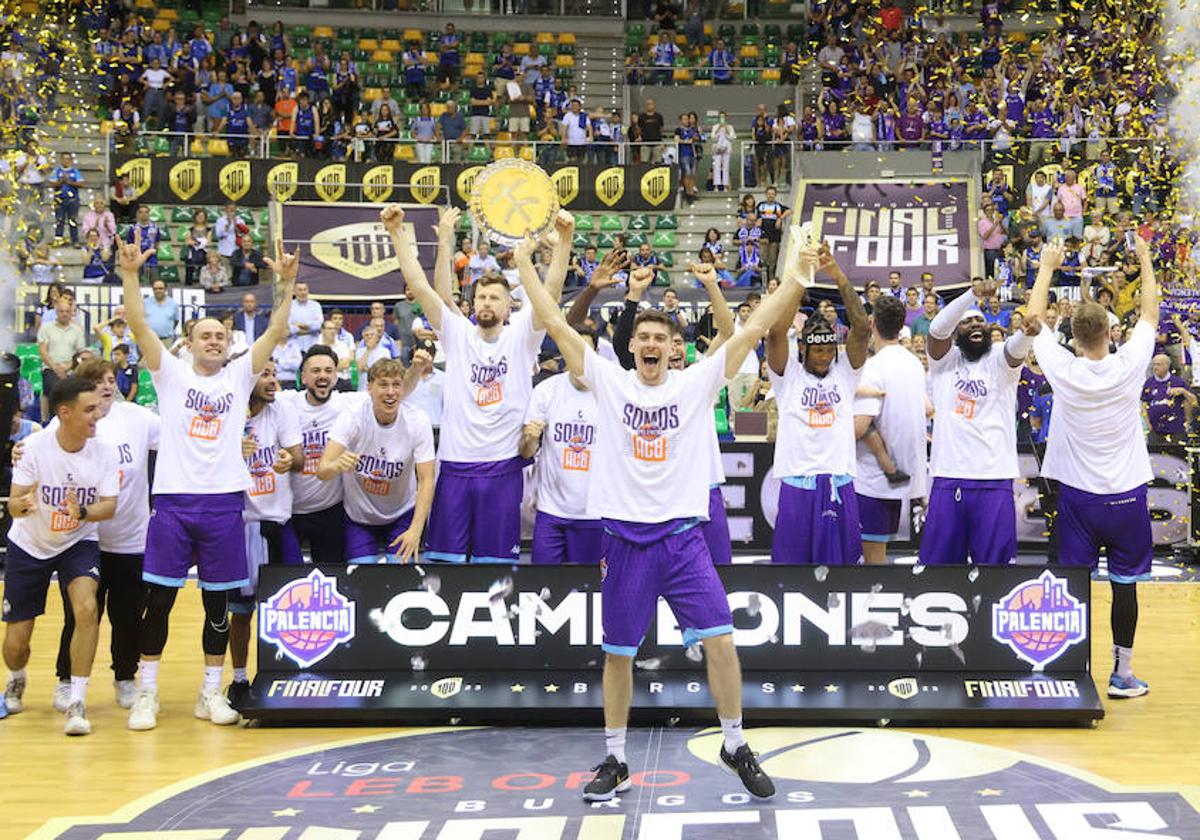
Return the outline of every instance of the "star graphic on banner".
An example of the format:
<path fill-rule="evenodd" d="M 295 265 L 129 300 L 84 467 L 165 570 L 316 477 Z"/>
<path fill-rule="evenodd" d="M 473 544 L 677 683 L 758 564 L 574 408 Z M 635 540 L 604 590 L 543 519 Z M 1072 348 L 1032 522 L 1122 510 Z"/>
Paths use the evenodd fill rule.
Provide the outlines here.
<path fill-rule="evenodd" d="M 805 686 L 801 684 L 793 684 L 791 687 L 791 691 L 794 693 L 803 693 L 805 690 Z"/>
<path fill-rule="evenodd" d="M 904 795 L 909 798 L 929 798 L 930 793 L 927 791 L 915 789 L 913 790 L 905 791 Z"/>
<path fill-rule="evenodd" d="M 545 693 L 557 693 L 559 690 L 559 686 L 555 684 L 551 683 L 544 686 Z"/>
<path fill-rule="evenodd" d="M 1001 796 L 1004 792 L 1000 790 L 988 788 L 984 788 L 975 792 L 982 797 L 994 797 Z"/>
<path fill-rule="evenodd" d="M 283 809 L 271 811 L 274 817 L 290 817 L 299 815 L 302 810 L 289 807 Z"/>
<path fill-rule="evenodd" d="M 824 687 L 825 692 L 830 694 L 839 692 L 839 686 L 833 684 L 829 684 Z"/>
<path fill-rule="evenodd" d="M 520 693 L 525 690 L 525 686 L 519 683 L 511 685 L 509 690 L 513 693 Z"/>
<path fill-rule="evenodd" d="M 381 810 L 381 807 L 367 804 L 352 809 L 353 813 L 368 814 L 372 814 Z"/>

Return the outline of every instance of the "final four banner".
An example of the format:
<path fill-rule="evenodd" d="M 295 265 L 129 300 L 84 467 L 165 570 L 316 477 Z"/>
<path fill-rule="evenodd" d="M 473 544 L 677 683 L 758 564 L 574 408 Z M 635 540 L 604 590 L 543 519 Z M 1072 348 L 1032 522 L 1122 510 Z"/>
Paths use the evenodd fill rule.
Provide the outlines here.
<path fill-rule="evenodd" d="M 270 201 L 368 202 L 377 203 L 392 202 L 443 205 L 448 199 L 460 208 L 466 208 L 474 180 L 483 166 L 462 164 L 427 165 L 332 162 L 308 159 L 290 161 L 217 158 L 191 159 L 116 156 L 115 172 L 126 175 L 141 200 L 159 204 L 223 204 L 230 201 L 251 205 L 265 205 Z M 557 189 L 560 205 L 574 211 L 653 211 L 671 209 L 677 182 L 672 167 L 647 165 L 604 167 L 563 165 L 547 170 Z"/>
<path fill-rule="evenodd" d="M 968 285 L 981 259 L 972 209 L 978 205 L 974 180 L 948 178 L 927 182 L 906 182 L 882 180 L 801 180 L 794 203 L 800 220 L 812 221 L 814 235 L 826 239 L 853 285 L 861 289 L 871 279 L 885 286 L 890 271 L 900 272 L 904 286 L 916 285 L 925 271 L 933 274 L 937 288 Z M 828 278 L 818 277 L 818 285 L 830 285 Z"/>

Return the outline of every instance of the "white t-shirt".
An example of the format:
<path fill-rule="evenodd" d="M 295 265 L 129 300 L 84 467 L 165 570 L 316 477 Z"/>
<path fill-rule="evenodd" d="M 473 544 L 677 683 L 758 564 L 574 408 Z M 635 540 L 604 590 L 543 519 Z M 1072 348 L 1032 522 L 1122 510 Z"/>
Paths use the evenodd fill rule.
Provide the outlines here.
<path fill-rule="evenodd" d="M 326 444 L 328 434 L 342 411 L 349 411 L 366 395 L 343 392 L 333 392 L 325 403 L 316 405 L 310 404 L 304 391 L 282 393 L 276 400 L 283 400 L 295 414 L 299 428 L 304 465 L 302 470 L 291 472 L 292 507 L 293 513 L 302 514 L 325 510 L 341 502 L 343 497 L 341 482 L 336 480 L 322 481 L 317 477 L 319 463 Z"/>
<path fill-rule="evenodd" d="M 933 477 L 987 480 L 1014 479 L 1019 475 L 1016 448 L 1016 396 L 1021 367 L 1009 365 L 1002 345 L 995 344 L 976 362 L 968 362 L 958 347 L 953 345 L 942 359 L 929 358 L 929 373 L 935 413 L 931 465 Z"/>
<path fill-rule="evenodd" d="M 585 354 L 585 382 L 596 396 L 598 419 L 593 476 L 588 485 L 587 518 L 607 518 L 629 522 L 660 523 L 681 518 L 708 519 L 711 458 L 705 455 L 713 420 L 712 404 L 725 381 L 725 347 L 683 371 L 669 371 L 664 385 L 648 386 L 639 380 L 636 371 L 626 371 L 589 350 Z"/>
<path fill-rule="evenodd" d="M 1034 348 L 1039 364 L 1054 392 L 1054 411 L 1041 475 L 1057 480 L 1073 488 L 1096 494 L 1121 494 L 1153 480 L 1140 414 L 1140 394 L 1154 352 L 1155 326 L 1140 319 L 1118 352 L 1098 361 L 1077 357 L 1056 342 L 1052 333 L 1044 328 L 1035 340 Z"/>
<path fill-rule="evenodd" d="M 872 417 L 897 467 L 912 476 L 908 483 L 894 487 L 889 484 L 873 454 L 860 440 L 857 445 L 857 471 L 855 475 L 855 489 L 859 494 L 880 499 L 918 498 L 926 495 L 927 456 L 925 404 L 925 369 L 914 354 L 899 345 L 887 345 L 865 362 L 859 388 L 867 387 L 884 391 L 885 397 L 856 397 L 853 414 Z"/>
<path fill-rule="evenodd" d="M 251 485 L 246 494 L 246 506 L 243 519 L 247 521 L 285 522 L 290 518 L 293 502 L 291 483 L 287 474 L 278 474 L 273 469 L 279 450 L 299 445 L 301 441 L 297 414 L 290 405 L 277 401 L 266 405 L 257 415 L 249 417 L 246 426 L 246 434 L 255 438 L 258 447 L 254 454 L 244 459 L 251 475 Z"/>
<path fill-rule="evenodd" d="M 142 74 L 142 80 L 150 89 L 162 90 L 165 86 L 169 74 L 165 69 L 159 68 L 160 69 L 146 68 Z"/>
<path fill-rule="evenodd" d="M 94 522 L 79 522 L 67 514 L 64 502 L 69 491 L 73 489 L 80 506 L 96 505 L 102 497 L 117 497 L 119 484 L 116 449 L 98 437 L 89 439 L 80 451 L 72 453 L 62 450 L 55 432 L 44 430 L 26 438 L 23 457 L 13 468 L 12 484 L 17 485 L 37 485 L 37 506 L 32 514 L 14 519 L 7 539 L 35 558 L 48 560 L 81 541 L 98 539 L 98 525 Z"/>
<path fill-rule="evenodd" d="M 427 375 L 423 377 L 405 401 L 409 405 L 422 411 L 429 416 L 430 420 L 434 427 L 440 427 L 442 414 L 445 373 L 434 367 Z"/>
<path fill-rule="evenodd" d="M 1052 214 L 1052 209 L 1053 201 L 1051 200 L 1053 191 L 1051 184 L 1047 183 L 1040 187 L 1035 182 L 1031 182 L 1027 188 L 1029 209 L 1037 211 L 1042 216 L 1048 216 Z M 1046 202 L 1044 206 L 1042 202 Z"/>
<path fill-rule="evenodd" d="M 571 383 L 569 374 L 564 373 L 548 378 L 534 388 L 526 420 L 544 422 L 546 426 L 537 460 L 537 509 L 554 516 L 569 519 L 583 519 L 587 517 L 588 485 L 592 475 L 592 455 L 596 440 L 598 408 L 592 391 L 578 389 Z"/>
<path fill-rule="evenodd" d="M 159 369 L 151 373 L 158 396 L 162 444 L 159 450 L 154 485 L 154 494 L 215 494 L 245 492 L 250 484 L 249 472 L 241 454 L 241 440 L 246 422 L 249 397 L 258 376 L 252 371 L 252 355 L 246 354 L 231 361 L 214 376 L 201 376 L 189 365 L 167 353 L 162 353 Z"/>
<path fill-rule="evenodd" d="M 774 457 L 773 473 L 776 478 L 825 474 L 836 475 L 855 475 L 854 403 L 856 389 L 863 370 L 852 367 L 846 353 L 841 350 L 824 378 L 807 371 L 789 346 L 788 358 L 782 377 L 770 369 L 769 377 L 777 398 L 779 421 Z"/>
<path fill-rule="evenodd" d="M 443 303 L 440 337 L 446 356 L 446 364 L 441 432 L 441 460 L 452 462 L 497 462 L 517 456 L 525 412 L 532 395 L 532 376 L 545 331 L 532 329 L 532 308 L 526 308 L 513 314 L 495 342 L 484 341 L 475 325 Z"/>
<path fill-rule="evenodd" d="M 359 457 L 355 472 L 341 474 L 346 514 L 351 521 L 366 525 L 383 525 L 391 523 L 415 506 L 417 487 L 414 465 L 435 460 L 432 426 L 427 415 L 402 403 L 392 424 L 383 427 L 376 419 L 372 401 L 365 398 L 352 409 L 340 413 L 328 437 Z"/>

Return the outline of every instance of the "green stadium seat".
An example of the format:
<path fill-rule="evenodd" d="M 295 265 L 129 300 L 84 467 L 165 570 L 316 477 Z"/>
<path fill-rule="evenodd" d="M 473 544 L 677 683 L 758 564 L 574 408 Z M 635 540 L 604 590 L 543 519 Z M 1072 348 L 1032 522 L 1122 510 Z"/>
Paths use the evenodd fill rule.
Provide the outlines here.
<path fill-rule="evenodd" d="M 408 119 L 414 119 L 419 117 L 419 110 L 420 108 L 419 103 L 406 103 L 403 107 L 404 116 Z"/>
<path fill-rule="evenodd" d="M 182 245 L 186 243 L 186 237 L 190 229 L 190 225 L 180 225 L 176 230 L 176 241 Z"/>
<path fill-rule="evenodd" d="M 194 211 L 191 207 L 177 206 L 172 210 L 170 220 L 173 223 L 191 223 Z"/>
<path fill-rule="evenodd" d="M 714 419 L 718 435 L 728 435 L 730 432 L 730 426 L 727 411 L 723 408 L 714 408 Z"/>
<path fill-rule="evenodd" d="M 600 230 L 603 232 L 620 232 L 625 229 L 620 216 L 616 214 L 602 214 L 600 217 Z"/>
<path fill-rule="evenodd" d="M 258 221 L 259 226 L 266 228 L 270 226 L 270 213 L 269 209 L 264 209 L 259 212 Z"/>
<path fill-rule="evenodd" d="M 670 287 L 671 284 L 669 276 L 666 271 L 660 270 L 655 273 L 655 278 L 652 285 L 659 287 Z"/>
<path fill-rule="evenodd" d="M 180 283 L 180 275 L 178 267 L 173 265 L 160 266 L 159 271 L 159 277 L 165 284 Z M 161 257 L 161 249 L 160 251 L 160 259 Z"/>
<path fill-rule="evenodd" d="M 572 242 L 572 247 L 578 249 L 584 249 L 591 246 L 590 238 L 584 233 L 576 232 L 573 237 Z"/>
<path fill-rule="evenodd" d="M 131 228 L 131 224 L 122 224 L 117 226 L 117 234 L 120 239 L 125 240 Z"/>
<path fill-rule="evenodd" d="M 152 378 L 149 369 L 143 366 L 139 370 L 138 384 L 140 389 L 146 386 L 152 386 Z"/>
<path fill-rule="evenodd" d="M 782 38 L 781 27 L 777 24 L 768 24 L 763 27 L 763 36 L 767 44 L 778 44 Z"/>
<path fill-rule="evenodd" d="M 35 343 L 21 343 L 16 345 L 15 350 L 17 356 L 22 359 L 29 358 L 40 359 L 38 345 Z"/>
<path fill-rule="evenodd" d="M 149 220 L 157 224 L 161 224 L 165 221 L 166 215 L 162 206 L 158 205 L 151 205 L 148 210 Z"/>
<path fill-rule="evenodd" d="M 575 226 L 576 231 L 593 232 L 595 229 L 594 217 L 589 214 L 579 213 L 581 214 L 574 214 Z"/>
<path fill-rule="evenodd" d="M 471 230 L 473 225 L 471 217 L 469 213 L 463 213 L 461 216 L 459 226 L 461 230 Z"/>
<path fill-rule="evenodd" d="M 759 27 L 753 23 L 742 24 L 741 31 L 741 35 L 743 38 L 750 37 L 757 37 L 759 34 Z"/>
<path fill-rule="evenodd" d="M 632 23 L 627 30 L 627 34 L 631 36 L 635 36 L 639 38 L 644 38 L 645 34 L 645 26 L 641 23 Z"/>
<path fill-rule="evenodd" d="M 638 231 L 627 233 L 626 238 L 626 245 L 631 249 L 635 249 L 648 242 L 646 235 L 642 232 Z"/>
<path fill-rule="evenodd" d="M 357 32 L 355 28 L 351 27 L 340 27 L 336 30 L 336 34 L 339 39 L 346 39 L 357 40 Z"/>
<path fill-rule="evenodd" d="M 161 136 L 157 136 L 153 138 L 151 152 L 156 156 L 165 156 L 171 154 L 171 142 L 169 138 Z"/>
<path fill-rule="evenodd" d="M 753 85 L 757 83 L 758 79 L 758 73 L 757 69 L 751 68 L 743 68 L 738 71 L 737 77 L 740 84 L 749 85 Z"/>
<path fill-rule="evenodd" d="M 255 228 L 250 231 L 250 236 L 253 243 L 261 248 L 265 243 L 266 236 L 260 228 Z"/>
<path fill-rule="evenodd" d="M 633 215 L 629 220 L 627 227 L 628 231 L 644 231 L 649 230 L 650 226 L 649 218 L 647 214 L 642 213 Z"/>
<path fill-rule="evenodd" d="M 678 219 L 676 215 L 672 213 L 658 215 L 655 224 L 655 230 L 678 230 Z"/>
<path fill-rule="evenodd" d="M 597 244 L 598 248 L 604 250 L 611 249 L 616 242 L 612 233 L 602 232 L 597 236 Z"/>
<path fill-rule="evenodd" d="M 788 41 L 795 42 L 799 44 L 803 43 L 807 37 L 807 31 L 804 25 L 798 24 L 789 24 L 786 30 L 786 36 Z"/>
<path fill-rule="evenodd" d="M 157 245 L 157 254 L 160 264 L 164 262 L 174 262 L 177 258 L 176 252 L 173 246 L 168 242 L 164 242 Z"/>
<path fill-rule="evenodd" d="M 289 34 L 294 43 L 296 38 L 304 37 L 311 37 L 312 31 L 311 27 L 304 25 L 294 25 L 289 29 Z"/>
<path fill-rule="evenodd" d="M 675 232 L 671 231 L 659 231 L 654 233 L 651 242 L 652 247 L 656 249 L 673 249 L 677 247 L 677 238 Z"/>
<path fill-rule="evenodd" d="M 667 268 L 674 268 L 674 257 L 672 251 L 664 251 L 658 255 L 662 265 Z"/>
<path fill-rule="evenodd" d="M 42 366 L 40 358 L 36 357 L 27 357 L 22 359 L 21 364 L 20 376 L 28 380 L 34 372 L 40 373 Z"/>
<path fill-rule="evenodd" d="M 695 362 L 697 358 L 697 349 L 694 342 L 687 342 L 685 345 L 685 362 L 690 365 Z"/>
<path fill-rule="evenodd" d="M 498 31 L 492 34 L 491 41 L 492 49 L 499 52 L 502 45 L 508 43 L 513 43 L 512 38 L 508 32 L 504 31 Z"/>
<path fill-rule="evenodd" d="M 561 55 L 575 55 L 575 45 L 573 44 L 566 43 L 558 45 L 557 52 Z"/>
<path fill-rule="evenodd" d="M 491 153 L 489 147 L 485 145 L 473 145 L 468 156 L 468 160 L 473 163 L 486 163 L 490 161 L 491 157 Z"/>
<path fill-rule="evenodd" d="M 723 24 L 718 29 L 717 34 L 719 38 L 724 39 L 730 47 L 736 37 L 736 30 L 734 26 L 729 24 Z"/>

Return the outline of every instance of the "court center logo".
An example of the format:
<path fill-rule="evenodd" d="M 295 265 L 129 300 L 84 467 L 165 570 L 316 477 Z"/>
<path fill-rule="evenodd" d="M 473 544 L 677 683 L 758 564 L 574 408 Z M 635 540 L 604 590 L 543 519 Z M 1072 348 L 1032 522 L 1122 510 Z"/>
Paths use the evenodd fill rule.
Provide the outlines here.
<path fill-rule="evenodd" d="M 1032 665 L 1034 671 L 1040 671 L 1058 658 L 1070 647 L 1086 639 L 1088 628 L 1087 606 L 1074 597 L 1068 590 L 1068 582 L 1046 570 L 1038 578 L 1018 584 L 992 607 L 992 636 L 998 642 L 1006 645 L 1022 660 Z"/>
<path fill-rule="evenodd" d="M 338 645 L 352 641 L 355 631 L 355 603 L 338 592 L 336 577 L 327 577 L 319 570 L 314 570 L 305 578 L 292 580 L 259 606 L 258 622 L 260 639 L 275 644 L 279 654 L 289 658 L 304 669 L 327 657 Z"/>

